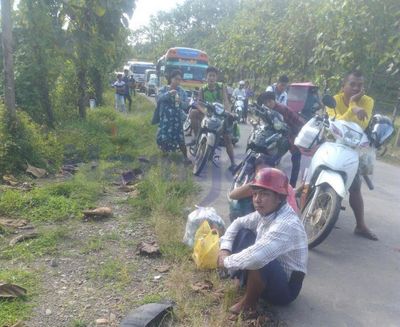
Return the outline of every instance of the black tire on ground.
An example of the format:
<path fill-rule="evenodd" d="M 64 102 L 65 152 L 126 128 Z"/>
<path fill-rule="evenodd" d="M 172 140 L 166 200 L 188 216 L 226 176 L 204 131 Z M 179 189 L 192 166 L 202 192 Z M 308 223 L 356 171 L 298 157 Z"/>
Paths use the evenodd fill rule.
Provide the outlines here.
<path fill-rule="evenodd" d="M 309 196 L 306 204 L 301 214 L 301 218 L 306 231 L 308 239 L 308 245 L 310 249 L 315 247 L 325 240 L 332 230 L 338 219 L 340 211 L 342 198 L 338 195 L 330 185 L 326 184 L 322 184 L 313 209 L 311 209 L 312 214 L 306 218 L 305 215 L 310 207 L 313 194 Z M 317 219 L 319 216 L 318 222 L 311 222 L 312 218 Z M 319 225 L 316 234 L 315 232 L 317 224 Z"/>
<path fill-rule="evenodd" d="M 203 138 L 198 146 L 197 151 L 195 155 L 195 159 L 194 163 L 193 172 L 194 175 L 199 176 L 204 167 L 212 154 L 212 148 L 208 145 L 207 144 L 207 139 Z"/>

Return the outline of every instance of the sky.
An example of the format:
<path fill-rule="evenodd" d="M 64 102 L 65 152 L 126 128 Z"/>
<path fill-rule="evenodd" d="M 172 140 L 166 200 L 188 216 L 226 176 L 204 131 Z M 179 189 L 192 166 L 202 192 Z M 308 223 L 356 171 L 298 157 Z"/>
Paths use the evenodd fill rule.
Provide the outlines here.
<path fill-rule="evenodd" d="M 136 0 L 136 8 L 134 12 L 133 16 L 130 22 L 130 28 L 134 30 L 148 23 L 151 15 L 153 15 L 158 11 L 168 11 L 172 9 L 179 4 L 183 4 L 184 0 Z"/>

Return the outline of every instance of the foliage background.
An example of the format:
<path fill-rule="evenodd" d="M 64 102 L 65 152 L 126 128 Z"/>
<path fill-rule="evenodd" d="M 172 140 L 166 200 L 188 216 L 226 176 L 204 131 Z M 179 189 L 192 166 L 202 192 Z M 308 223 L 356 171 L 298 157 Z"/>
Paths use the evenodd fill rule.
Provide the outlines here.
<path fill-rule="evenodd" d="M 156 60 L 162 56 L 170 46 L 184 46 L 203 49 L 208 53 L 212 63 L 221 69 L 226 81 L 233 82 L 242 79 L 249 79 L 256 90 L 261 91 L 281 74 L 286 73 L 292 81 L 301 81 L 310 80 L 321 84 L 323 80 L 328 80 L 329 86 L 334 93 L 339 89 L 341 77 L 347 71 L 357 67 L 363 71 L 368 81 L 367 90 L 378 101 L 379 109 L 392 110 L 400 84 L 399 74 L 400 64 L 400 2 L 396 0 L 258 0 L 188 0 L 170 12 L 161 12 L 153 16 L 149 25 L 133 32 L 131 36 L 135 56 Z"/>

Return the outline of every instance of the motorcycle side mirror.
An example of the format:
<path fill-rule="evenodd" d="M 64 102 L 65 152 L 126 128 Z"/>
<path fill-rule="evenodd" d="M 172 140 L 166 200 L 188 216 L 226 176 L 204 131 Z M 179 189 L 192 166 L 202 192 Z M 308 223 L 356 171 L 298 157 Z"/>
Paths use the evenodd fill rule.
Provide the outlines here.
<path fill-rule="evenodd" d="M 322 103 L 326 106 L 331 108 L 335 108 L 336 106 L 336 102 L 334 98 L 330 95 L 324 95 L 322 99 Z"/>

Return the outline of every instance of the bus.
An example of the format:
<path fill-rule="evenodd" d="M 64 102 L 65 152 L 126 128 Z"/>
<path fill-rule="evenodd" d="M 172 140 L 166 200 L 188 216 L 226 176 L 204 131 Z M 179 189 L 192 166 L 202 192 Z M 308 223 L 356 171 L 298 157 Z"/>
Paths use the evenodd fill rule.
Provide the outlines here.
<path fill-rule="evenodd" d="M 208 67 L 208 55 L 203 51 L 195 49 L 180 47 L 175 47 L 170 49 L 157 61 L 157 73 L 162 85 L 166 85 L 167 81 L 166 77 L 172 70 L 179 69 L 183 74 L 183 80 L 181 84 L 183 88 L 190 90 L 200 87 L 205 83 L 206 74 L 206 70 Z"/>
<path fill-rule="evenodd" d="M 129 61 L 128 63 L 136 83 L 136 88 L 143 92 L 144 91 L 145 77 L 145 71 L 149 69 L 155 69 L 156 67 L 152 62 L 138 61 Z"/>

